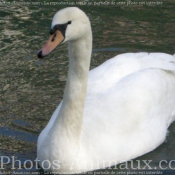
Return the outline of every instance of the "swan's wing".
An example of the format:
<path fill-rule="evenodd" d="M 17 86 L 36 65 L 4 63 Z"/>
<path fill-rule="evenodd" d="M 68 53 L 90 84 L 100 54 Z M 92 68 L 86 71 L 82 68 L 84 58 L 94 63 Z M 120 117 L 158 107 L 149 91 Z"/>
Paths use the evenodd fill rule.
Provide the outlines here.
<path fill-rule="evenodd" d="M 173 74 L 175 70 L 175 56 L 170 55 L 165 53 L 151 53 L 147 55 L 146 56 L 141 58 L 140 61 L 141 61 L 142 69 L 151 68 L 155 68 L 164 70 L 169 71 L 171 71 Z"/>
<path fill-rule="evenodd" d="M 106 61 L 102 64 L 89 72 L 87 95 L 88 96 L 93 96 L 96 94 L 104 92 L 111 87 L 122 78 L 134 72 L 139 70 L 141 67 L 140 62 L 136 59 L 130 55 L 126 54 L 122 54 L 120 55 L 119 55 Z"/>
<path fill-rule="evenodd" d="M 123 78 L 128 75 L 141 70 L 149 68 L 154 68 L 161 69 L 174 72 L 175 67 L 175 63 L 174 65 L 175 60 L 175 56 L 163 53 L 124 53 L 126 54 L 121 54 L 109 60 L 108 60 L 96 68 L 90 71 L 89 73 L 88 86 L 87 93 L 87 97 L 93 96 L 96 94 L 104 92 L 110 88 L 115 84 L 121 80 Z"/>

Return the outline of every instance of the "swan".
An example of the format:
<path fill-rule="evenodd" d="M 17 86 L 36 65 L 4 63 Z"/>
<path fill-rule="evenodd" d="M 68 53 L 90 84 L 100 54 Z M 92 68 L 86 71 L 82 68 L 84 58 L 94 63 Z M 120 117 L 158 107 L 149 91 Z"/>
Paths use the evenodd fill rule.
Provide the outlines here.
<path fill-rule="evenodd" d="M 49 122 L 39 136 L 37 144 L 37 160 L 41 167 L 46 171 L 54 172 L 64 174 L 71 174 L 85 172 L 98 169 L 102 169 L 130 160 L 147 153 L 153 150 L 164 142 L 167 134 L 168 128 L 175 118 L 175 56 L 164 53 L 129 53 L 121 54 L 112 58 L 90 71 L 89 70 L 92 48 L 92 38 L 91 27 L 89 19 L 83 11 L 76 7 L 70 7 L 59 10 L 54 16 L 51 25 L 50 34 L 50 38 L 38 53 L 38 57 L 42 58 L 47 55 L 56 48 L 59 44 L 68 42 L 69 64 L 68 74 L 63 99 L 53 114 Z"/>

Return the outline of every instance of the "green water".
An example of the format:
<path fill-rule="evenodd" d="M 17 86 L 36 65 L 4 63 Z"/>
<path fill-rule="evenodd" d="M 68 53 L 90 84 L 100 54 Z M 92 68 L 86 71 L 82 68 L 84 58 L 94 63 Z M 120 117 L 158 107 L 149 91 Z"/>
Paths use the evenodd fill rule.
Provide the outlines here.
<path fill-rule="evenodd" d="M 58 1 L 54 4 L 49 1 L 19 1 L 22 3 L 11 1 L 0 1 L 0 155 L 9 157 L 13 156 L 24 163 L 27 160 L 35 161 L 36 155 L 36 144 L 38 135 L 47 123 L 55 109 L 61 101 L 65 84 L 68 66 L 67 44 L 62 45 L 45 59 L 39 60 L 36 56 L 37 52 L 48 38 L 52 18 L 56 11 L 72 4 L 76 5 L 76 1 Z M 99 65 L 106 60 L 118 54 L 128 52 L 138 52 L 138 51 L 175 53 L 175 13 L 173 0 L 155 2 L 152 6 L 148 1 L 140 5 L 140 1 L 133 1 L 132 4 L 127 1 L 123 1 L 123 5 L 117 1 L 112 6 L 112 1 L 105 1 L 108 5 L 100 4 L 99 0 L 88 5 L 88 2 L 78 1 L 78 7 L 85 11 L 91 20 L 93 33 L 93 49 L 91 65 L 91 69 Z M 169 161 L 175 159 L 174 147 L 175 145 L 175 123 L 169 128 L 170 132 L 166 142 L 154 151 L 143 156 L 134 161 L 141 160 L 153 160 L 153 167 L 158 165 L 160 160 L 165 160 Z M 23 174 L 37 172 L 34 166 L 30 171 L 23 168 L 19 169 L 18 163 L 13 171 L 20 172 Z M 116 174 L 123 171 L 121 167 L 114 170 L 105 170 L 96 172 L 103 174 L 110 173 Z M 0 169 L 4 174 L 12 171 L 12 159 L 8 164 L 4 165 L 4 169 Z M 169 168 L 163 174 L 174 172 Z M 7 162 L 8 161 L 0 158 L 2 166 L 2 161 Z M 175 163 L 171 165 L 175 169 Z M 67 3 L 66 6 L 61 4 Z"/>

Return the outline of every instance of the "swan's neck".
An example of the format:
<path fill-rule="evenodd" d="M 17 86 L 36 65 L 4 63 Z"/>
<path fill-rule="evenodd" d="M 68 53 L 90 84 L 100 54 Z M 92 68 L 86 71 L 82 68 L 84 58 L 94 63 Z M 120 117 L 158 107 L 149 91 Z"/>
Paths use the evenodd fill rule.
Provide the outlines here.
<path fill-rule="evenodd" d="M 75 41 L 71 41 L 68 43 L 69 57 L 69 67 L 68 76 L 64 93 L 62 104 L 57 118 L 54 125 L 55 130 L 59 130 L 61 132 L 57 134 L 62 134 L 66 137 L 70 139 L 71 141 L 75 141 L 77 142 L 80 136 L 83 118 L 84 106 L 87 88 L 88 75 L 92 48 L 92 35 L 90 31 L 89 34 L 85 37 Z"/>

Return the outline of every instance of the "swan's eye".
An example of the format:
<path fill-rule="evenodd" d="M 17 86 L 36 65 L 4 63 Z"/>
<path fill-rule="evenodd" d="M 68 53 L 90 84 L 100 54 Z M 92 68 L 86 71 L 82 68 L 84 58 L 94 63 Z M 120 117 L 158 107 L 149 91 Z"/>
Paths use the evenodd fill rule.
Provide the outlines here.
<path fill-rule="evenodd" d="M 73 21 L 68 21 L 67 25 L 68 24 L 71 24 L 72 22 Z"/>

